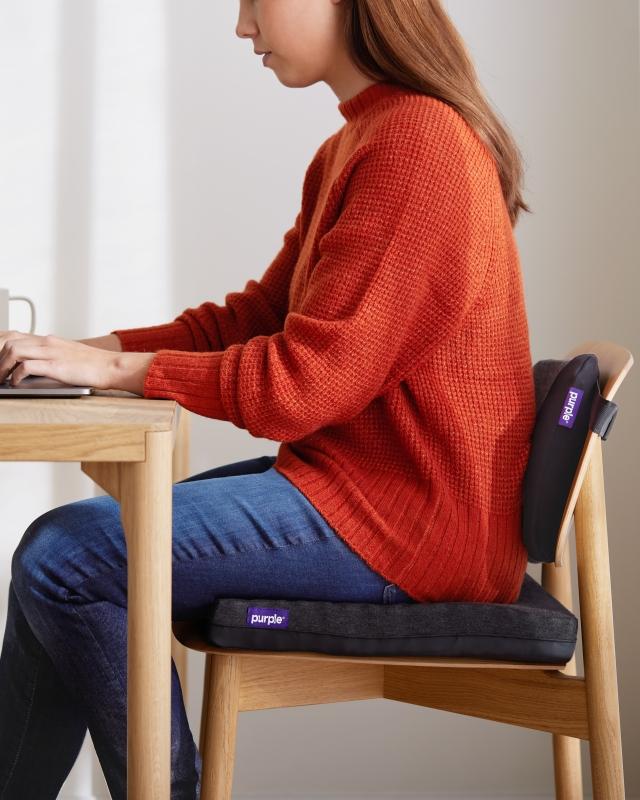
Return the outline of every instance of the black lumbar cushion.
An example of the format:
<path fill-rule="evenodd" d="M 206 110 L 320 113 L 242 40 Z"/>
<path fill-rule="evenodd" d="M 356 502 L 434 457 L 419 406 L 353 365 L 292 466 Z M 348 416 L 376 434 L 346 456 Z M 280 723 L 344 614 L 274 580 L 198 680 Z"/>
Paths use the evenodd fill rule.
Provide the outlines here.
<path fill-rule="evenodd" d="M 593 430 L 605 440 L 618 409 L 616 404 L 603 398 L 600 392 L 598 362 L 596 354 L 581 354 L 567 361 L 549 359 L 537 362 L 534 367 L 537 413 L 531 444 L 531 448 L 523 483 L 522 532 L 530 563 L 553 562 L 561 521 L 581 455 L 589 433 Z"/>
<path fill-rule="evenodd" d="M 389 604 L 260 598 L 220 598 L 214 601 L 209 618 L 204 621 L 203 635 L 208 642 L 219 647 L 282 651 L 309 651 L 339 655 L 380 656 L 432 656 L 465 657 L 526 662 L 567 663 L 576 647 L 578 618 L 543 589 L 530 575 L 526 574 L 519 597 L 513 604 L 451 601 L 441 602 L 402 602 Z"/>

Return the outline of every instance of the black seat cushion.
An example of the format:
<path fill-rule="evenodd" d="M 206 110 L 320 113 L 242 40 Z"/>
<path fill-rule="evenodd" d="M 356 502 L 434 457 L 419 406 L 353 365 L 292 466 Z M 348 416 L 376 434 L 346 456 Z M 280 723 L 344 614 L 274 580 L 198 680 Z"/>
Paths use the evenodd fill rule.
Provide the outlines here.
<path fill-rule="evenodd" d="M 450 601 L 425 603 L 413 601 L 388 604 L 253 598 L 218 598 L 212 605 L 210 614 L 204 622 L 203 636 L 217 647 L 283 651 L 308 651 L 339 655 L 372 656 L 441 656 L 565 664 L 571 657 L 577 643 L 578 618 L 541 587 L 535 579 L 526 573 L 518 600 L 512 604 Z"/>

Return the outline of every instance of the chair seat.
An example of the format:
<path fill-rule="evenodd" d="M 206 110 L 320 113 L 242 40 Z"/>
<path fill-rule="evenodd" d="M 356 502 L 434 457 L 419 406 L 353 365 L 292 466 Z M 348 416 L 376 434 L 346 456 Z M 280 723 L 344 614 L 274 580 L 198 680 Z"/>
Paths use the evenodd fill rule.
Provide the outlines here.
<path fill-rule="evenodd" d="M 202 635 L 209 644 L 223 648 L 278 651 L 305 651 L 338 655 L 365 656 L 442 656 L 559 664 L 566 664 L 573 655 L 577 639 L 578 618 L 544 589 L 526 572 L 519 598 L 513 604 L 454 601 L 421 603 L 412 601 L 390 604 L 259 598 L 219 598 L 212 604 L 209 616 L 202 623 Z"/>

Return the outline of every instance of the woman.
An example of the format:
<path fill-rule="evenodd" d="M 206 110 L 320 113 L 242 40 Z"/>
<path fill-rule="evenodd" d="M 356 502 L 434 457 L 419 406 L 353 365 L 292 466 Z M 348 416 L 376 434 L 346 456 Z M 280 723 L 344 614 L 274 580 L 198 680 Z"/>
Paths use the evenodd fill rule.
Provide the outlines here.
<path fill-rule="evenodd" d="M 208 301 L 164 325 L 113 331 L 106 337 L 77 341 L 11 331 L 0 334 L 0 379 L 44 375 L 70 383 L 128 390 L 147 398 L 170 398 L 202 416 L 228 421 L 256 436 L 280 442 L 279 453 L 217 467 L 173 486 L 173 618 L 201 618 L 216 596 L 282 597 L 369 602 L 456 600 L 514 602 L 528 562 L 520 531 L 520 492 L 536 410 L 522 278 L 513 232 L 520 210 L 529 210 L 521 198 L 522 167 L 516 145 L 484 97 L 461 38 L 437 0 L 241 0 L 236 35 L 249 39 L 284 86 L 301 87 L 324 81 L 334 92 L 345 124 L 319 147 L 305 174 L 301 208 L 279 252 L 260 280 L 226 296 L 224 306 Z M 8 618 L 0 664 L 0 798 L 55 798 L 89 729 L 113 798 L 126 795 L 126 549 L 116 501 L 102 496 L 62 505 L 38 517 L 27 529 L 13 557 Z M 199 796 L 200 760 L 188 725 L 175 666 L 172 670 L 172 799 Z"/>

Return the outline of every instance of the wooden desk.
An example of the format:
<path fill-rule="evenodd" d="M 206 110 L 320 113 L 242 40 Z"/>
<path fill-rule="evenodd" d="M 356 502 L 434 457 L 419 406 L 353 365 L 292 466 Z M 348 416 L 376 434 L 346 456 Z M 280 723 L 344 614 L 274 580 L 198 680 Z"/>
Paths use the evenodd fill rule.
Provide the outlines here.
<path fill-rule="evenodd" d="M 116 390 L 98 390 L 95 394 L 74 398 L 0 398 L 0 461 L 79 461 L 83 471 L 120 503 L 121 517 L 127 545 L 128 575 L 128 717 L 127 737 L 128 757 L 128 797 L 137 800 L 170 800 L 170 671 L 172 648 L 171 606 L 172 548 L 172 480 L 183 478 L 187 468 L 184 445 L 177 455 L 174 451 L 181 418 L 187 414 L 175 401 L 145 399 L 133 394 Z"/>

